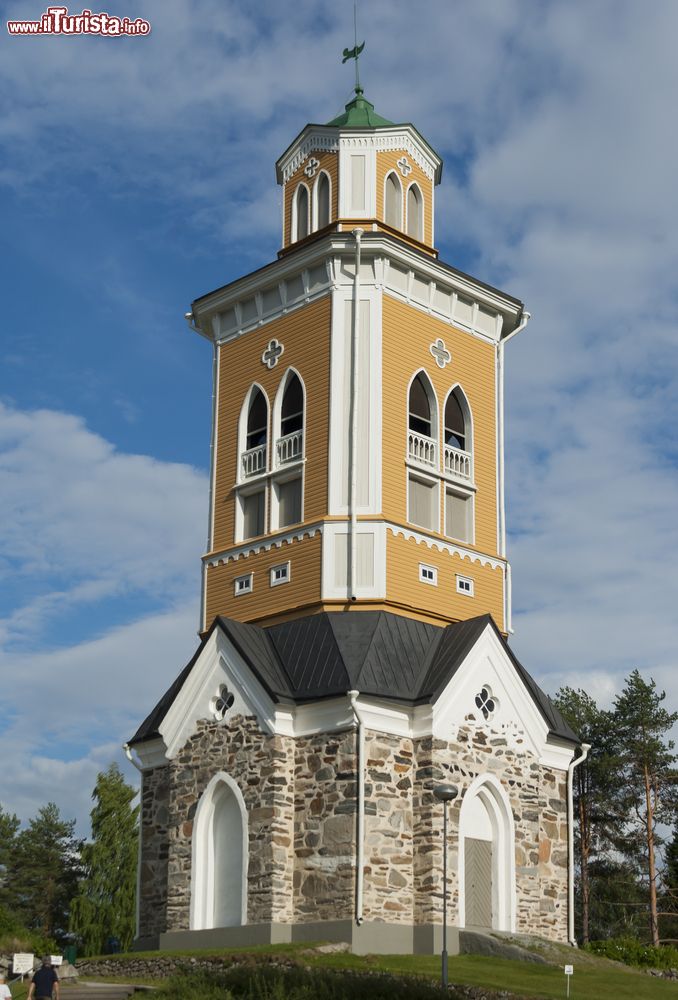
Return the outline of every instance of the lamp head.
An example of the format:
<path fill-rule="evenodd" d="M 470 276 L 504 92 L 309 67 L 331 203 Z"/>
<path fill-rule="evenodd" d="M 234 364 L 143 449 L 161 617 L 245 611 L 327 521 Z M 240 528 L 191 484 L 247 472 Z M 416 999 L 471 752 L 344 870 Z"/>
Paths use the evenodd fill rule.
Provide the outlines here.
<path fill-rule="evenodd" d="M 458 797 L 458 788 L 454 785 L 445 783 L 436 786 L 434 789 L 434 796 L 441 801 L 446 802 L 452 801 Z"/>

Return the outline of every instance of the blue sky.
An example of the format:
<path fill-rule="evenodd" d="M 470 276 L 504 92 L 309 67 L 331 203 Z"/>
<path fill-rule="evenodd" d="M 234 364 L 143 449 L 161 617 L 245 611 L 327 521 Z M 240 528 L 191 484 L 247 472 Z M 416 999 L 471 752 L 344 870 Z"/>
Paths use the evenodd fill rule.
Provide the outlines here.
<path fill-rule="evenodd" d="M 96 771 L 121 756 L 121 744 L 192 653 L 196 640 L 200 557 L 205 538 L 211 377 L 209 346 L 188 330 L 182 318 L 192 299 L 274 258 L 281 228 L 273 162 L 306 122 L 332 119 L 350 96 L 353 68 L 341 65 L 340 52 L 352 39 L 352 3 L 243 4 L 226 0 L 116 0 L 106 10 L 151 21 L 151 35 L 132 39 L 77 37 L 15 38 L 0 31 L 0 201 L 3 304 L 0 377 L 0 750 L 4 757 L 0 802 L 26 818 L 52 798 L 85 829 Z M 678 583 L 677 316 L 678 232 L 676 103 L 678 8 L 673 0 L 604 0 L 566 4 L 541 0 L 433 0 L 416 16 L 410 4 L 362 0 L 363 83 L 378 112 L 395 121 L 413 121 L 446 160 L 435 227 L 443 259 L 523 299 L 535 318 L 507 350 L 507 477 L 516 651 L 545 688 L 582 684 L 605 703 L 634 666 L 666 687 L 672 707 L 678 706 Z M 34 0 L 2 3 L 2 16 L 37 18 L 45 8 Z"/>

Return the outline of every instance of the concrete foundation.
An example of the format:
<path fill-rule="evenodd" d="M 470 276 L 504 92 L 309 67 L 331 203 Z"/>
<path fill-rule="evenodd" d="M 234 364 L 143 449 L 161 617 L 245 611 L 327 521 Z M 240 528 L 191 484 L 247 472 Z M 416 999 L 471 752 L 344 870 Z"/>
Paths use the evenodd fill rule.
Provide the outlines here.
<path fill-rule="evenodd" d="M 352 920 L 341 920 L 293 924 L 267 923 L 203 930 L 169 932 L 160 934 L 157 939 L 140 939 L 134 944 L 137 950 L 161 949 L 171 951 L 217 948 L 235 948 L 256 945 L 308 942 L 346 942 L 354 954 L 436 954 L 442 950 L 442 926 L 431 924 L 418 926 L 380 922 L 364 922 L 359 926 Z M 448 926 L 447 947 L 449 955 L 459 954 L 459 928 Z"/>

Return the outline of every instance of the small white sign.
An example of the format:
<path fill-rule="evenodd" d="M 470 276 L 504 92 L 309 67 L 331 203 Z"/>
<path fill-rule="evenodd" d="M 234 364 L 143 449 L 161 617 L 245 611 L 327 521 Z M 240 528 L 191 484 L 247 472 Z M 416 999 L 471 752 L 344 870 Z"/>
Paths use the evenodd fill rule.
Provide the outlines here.
<path fill-rule="evenodd" d="M 33 971 L 34 959 L 34 954 L 28 953 L 15 953 L 13 956 L 13 973 L 16 975 L 22 975 Z"/>
<path fill-rule="evenodd" d="M 573 975 L 574 969 L 573 965 L 565 965 L 564 970 L 566 976 L 569 976 Z"/>
<path fill-rule="evenodd" d="M 59 955 L 50 955 L 50 961 L 52 966 L 60 966 L 63 961 L 63 956 Z"/>

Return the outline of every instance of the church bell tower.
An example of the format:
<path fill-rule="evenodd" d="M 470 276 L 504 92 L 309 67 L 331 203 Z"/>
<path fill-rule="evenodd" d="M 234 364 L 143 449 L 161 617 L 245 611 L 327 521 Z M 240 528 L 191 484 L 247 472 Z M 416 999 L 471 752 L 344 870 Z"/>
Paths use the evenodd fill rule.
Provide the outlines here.
<path fill-rule="evenodd" d="M 219 616 L 265 626 L 322 612 L 386 611 L 440 626 L 490 613 L 501 633 L 511 632 L 510 569 L 506 559 L 503 488 L 503 347 L 506 339 L 523 327 L 528 317 L 520 301 L 440 261 L 435 245 L 435 192 L 443 171 L 441 158 L 412 124 L 395 124 L 378 115 L 358 84 L 343 113 L 326 124 L 308 124 L 281 155 L 275 169 L 282 192 L 281 248 L 275 261 L 194 301 L 190 316 L 193 327 L 213 343 L 215 372 L 208 549 L 203 558 L 202 632 Z"/>

